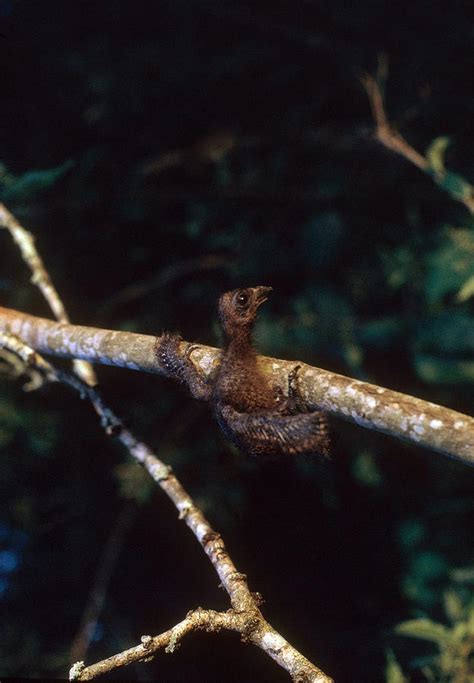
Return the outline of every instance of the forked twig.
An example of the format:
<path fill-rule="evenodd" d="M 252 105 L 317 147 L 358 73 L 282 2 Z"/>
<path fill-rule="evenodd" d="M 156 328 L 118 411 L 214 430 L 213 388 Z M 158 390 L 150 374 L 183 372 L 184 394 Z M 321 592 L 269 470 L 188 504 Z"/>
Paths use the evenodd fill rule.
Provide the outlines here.
<path fill-rule="evenodd" d="M 65 383 L 90 400 L 107 433 L 114 436 L 125 446 L 132 457 L 145 468 L 154 480 L 172 501 L 179 513 L 179 518 L 183 520 L 198 540 L 213 566 L 230 599 L 231 609 L 224 613 L 198 609 L 189 613 L 185 620 L 165 633 L 155 637 L 143 636 L 141 645 L 87 667 L 80 661 L 71 668 L 70 680 L 85 681 L 133 662 L 148 660 L 163 648 L 171 653 L 184 635 L 195 630 L 218 631 L 224 629 L 238 632 L 243 639 L 256 645 L 263 650 L 292 676 L 293 680 L 311 683 L 331 683 L 332 679 L 307 659 L 283 638 L 265 619 L 260 609 L 261 596 L 249 590 L 246 576 L 238 571 L 231 558 L 220 535 L 212 529 L 208 521 L 174 475 L 170 467 L 161 461 L 144 442 L 138 441 L 104 401 L 97 388 L 89 386 L 75 376 L 54 367 L 16 336 L 0 331 L 0 349 L 6 349 L 17 356 L 25 365 L 25 370 L 35 369 L 47 381 L 56 381 Z"/>
<path fill-rule="evenodd" d="M 376 126 L 375 136 L 381 144 L 403 157 L 427 174 L 454 199 L 464 204 L 470 212 L 474 214 L 474 187 L 459 175 L 445 169 L 442 163 L 438 163 L 436 167 L 431 163 L 429 158 L 421 154 L 411 146 L 387 119 L 381 90 L 376 78 L 366 73 L 360 80 L 368 96 L 374 121 Z"/>

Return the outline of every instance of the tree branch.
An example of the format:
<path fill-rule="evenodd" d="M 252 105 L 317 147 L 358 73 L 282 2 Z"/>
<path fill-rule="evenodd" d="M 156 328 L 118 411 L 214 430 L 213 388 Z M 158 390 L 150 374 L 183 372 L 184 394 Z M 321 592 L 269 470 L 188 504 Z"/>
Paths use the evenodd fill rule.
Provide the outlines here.
<path fill-rule="evenodd" d="M 456 200 L 464 204 L 471 214 L 474 214 L 474 187 L 462 177 L 444 168 L 443 162 L 438 159 L 437 164 L 433 164 L 429 158 L 429 152 L 425 157 L 412 147 L 387 119 L 381 90 L 377 81 L 373 76 L 366 74 L 361 78 L 361 82 L 367 94 L 375 124 L 375 136 L 382 145 L 405 158 L 421 170 L 431 176 L 433 180 Z"/>
<path fill-rule="evenodd" d="M 224 629 L 239 630 L 239 624 L 241 620 L 238 616 L 231 613 L 222 613 L 198 608 L 186 614 L 186 618 L 167 631 L 155 637 L 145 635 L 141 637 L 141 644 L 87 667 L 81 662 L 77 662 L 70 670 L 70 681 L 87 681 L 133 663 L 151 660 L 161 649 L 168 653 L 172 653 L 178 648 L 183 637 L 191 632 L 202 630 L 209 632 L 218 632 Z M 328 681 L 328 678 L 321 678 L 320 681 Z"/>
<path fill-rule="evenodd" d="M 24 261 L 32 272 L 31 282 L 38 287 L 58 321 L 64 323 L 70 322 L 66 309 L 36 248 L 34 236 L 24 228 L 20 224 L 4 204 L 0 202 L 0 227 L 7 230 L 18 247 Z M 73 366 L 76 373 L 87 383 L 92 386 L 98 383 L 92 366 L 84 360 L 73 359 Z"/>
<path fill-rule="evenodd" d="M 230 598 L 232 609 L 225 613 L 199 609 L 189 613 L 184 621 L 165 633 L 155 637 L 143 636 L 141 645 L 121 653 L 88 667 L 78 661 L 70 670 L 70 680 L 89 680 L 114 669 L 136 661 L 146 660 L 164 646 L 169 653 L 173 651 L 182 637 L 190 631 L 202 629 L 216 631 L 225 628 L 239 632 L 242 639 L 253 643 L 263 650 L 292 676 L 293 680 L 308 683 L 332 683 L 332 680 L 291 645 L 265 620 L 260 610 L 261 595 L 250 592 L 245 575 L 238 571 L 227 551 L 220 534 L 214 531 L 208 521 L 174 475 L 171 468 L 158 459 L 146 444 L 137 440 L 105 403 L 97 388 L 88 385 L 75 376 L 54 367 L 15 335 L 0 331 L 0 349 L 5 349 L 20 360 L 28 374 L 33 370 L 39 373 L 45 381 L 56 381 L 65 383 L 90 400 L 107 433 L 117 437 L 135 460 L 145 467 L 150 475 L 171 500 L 179 512 L 179 518 L 183 519 L 199 542 L 212 564 Z"/>
<path fill-rule="evenodd" d="M 302 367 L 298 376 L 301 395 L 310 409 L 320 408 L 336 416 L 367 428 L 377 430 L 460 460 L 474 466 L 474 418 L 438 405 L 404 394 L 304 364 L 298 363 Z M 166 374 L 155 354 L 156 337 L 125 332 L 63 324 L 0 307 L 0 330 L 15 334 L 39 352 L 66 358 L 78 358 L 99 363 L 159 374 Z M 272 382 L 286 392 L 288 383 L 288 374 L 297 362 L 260 357 L 261 368 L 272 377 Z M 220 350 L 205 346 L 200 346 L 192 352 L 192 360 L 204 377 L 210 381 L 219 363 Z M 180 349 L 184 354 L 189 344 L 182 341 Z"/>

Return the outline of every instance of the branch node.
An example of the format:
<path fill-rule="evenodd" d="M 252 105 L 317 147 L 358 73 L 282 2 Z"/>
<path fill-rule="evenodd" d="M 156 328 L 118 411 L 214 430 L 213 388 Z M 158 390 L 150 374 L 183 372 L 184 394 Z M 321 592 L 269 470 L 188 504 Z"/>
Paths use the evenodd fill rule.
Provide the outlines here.
<path fill-rule="evenodd" d="M 85 668 L 85 664 L 84 661 L 79 661 L 75 663 L 74 663 L 70 669 L 69 676 L 69 680 L 71 681 L 78 680 L 80 677 Z"/>
<path fill-rule="evenodd" d="M 193 505 L 187 502 L 182 505 L 180 505 L 179 509 L 179 513 L 178 517 L 180 520 L 184 520 L 188 516 L 191 511 L 193 507 Z"/>
<path fill-rule="evenodd" d="M 144 650 L 149 650 L 153 642 L 153 638 L 149 635 L 142 635 L 141 638 L 141 642 Z"/>
<path fill-rule="evenodd" d="M 201 544 L 204 548 L 210 543 L 215 542 L 223 540 L 222 539 L 221 535 L 216 532 L 212 531 L 205 534 L 204 535 L 201 540 Z"/>
<path fill-rule="evenodd" d="M 113 437 L 119 437 L 124 427 L 120 424 L 109 419 L 111 418 L 104 417 L 102 421 L 102 425 L 107 435 Z"/>
<path fill-rule="evenodd" d="M 265 601 L 261 593 L 259 592 L 251 592 L 251 594 L 257 606 L 258 607 L 262 606 L 265 602 Z"/>
<path fill-rule="evenodd" d="M 179 640 L 180 636 L 179 632 L 175 629 L 173 629 L 171 634 L 169 643 L 168 644 L 165 649 L 165 653 L 169 654 L 173 653 L 179 648 L 180 644 Z"/>
<path fill-rule="evenodd" d="M 173 470 L 171 466 L 160 463 L 153 463 L 149 469 L 151 475 L 156 482 L 159 483 L 163 482 L 169 479 L 172 474 Z"/>
<path fill-rule="evenodd" d="M 260 627 L 261 623 L 261 619 L 257 616 L 253 616 L 245 619 L 245 623 L 241 632 L 241 642 L 246 643 L 251 641 L 252 637 L 256 630 Z"/>
<path fill-rule="evenodd" d="M 227 577 L 229 581 L 236 582 L 246 582 L 247 578 L 246 574 L 235 571 L 235 572 L 230 573 Z"/>

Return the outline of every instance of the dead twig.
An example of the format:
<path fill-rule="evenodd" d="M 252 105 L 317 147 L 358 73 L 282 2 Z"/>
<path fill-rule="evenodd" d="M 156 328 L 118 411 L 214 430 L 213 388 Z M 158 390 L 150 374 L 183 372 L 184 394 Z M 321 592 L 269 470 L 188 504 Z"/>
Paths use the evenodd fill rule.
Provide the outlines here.
<path fill-rule="evenodd" d="M 180 645 L 182 639 L 189 633 L 202 630 L 216 633 L 224 629 L 240 631 L 244 621 L 241 616 L 230 612 L 224 613 L 198 608 L 189 612 L 183 620 L 167 631 L 154 637 L 147 635 L 141 636 L 141 644 L 124 651 L 90 666 L 86 667 L 83 662 L 78 662 L 70 669 L 70 681 L 87 681 L 133 663 L 150 661 L 161 650 L 168 654 L 173 653 Z M 330 680 L 326 678 L 320 681 Z"/>
<path fill-rule="evenodd" d="M 470 212 L 474 214 L 474 187 L 460 176 L 445 169 L 443 163 L 439 161 L 436 165 L 432 164 L 428 156 L 424 156 L 414 149 L 394 127 L 389 121 L 385 111 L 382 93 L 377 79 L 366 73 L 360 80 L 367 94 L 372 111 L 373 118 L 376 126 L 375 136 L 378 141 L 387 148 L 403 157 L 427 174 L 454 199 L 464 204 Z"/>

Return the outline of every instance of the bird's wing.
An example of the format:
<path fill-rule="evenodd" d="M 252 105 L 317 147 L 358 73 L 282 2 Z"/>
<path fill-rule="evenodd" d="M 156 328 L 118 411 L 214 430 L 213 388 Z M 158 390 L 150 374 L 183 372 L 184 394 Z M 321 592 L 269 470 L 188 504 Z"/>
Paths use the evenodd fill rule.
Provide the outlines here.
<path fill-rule="evenodd" d="M 242 450 L 252 455 L 260 456 L 281 455 L 294 455 L 308 453 L 317 453 L 329 456 L 329 433 L 327 419 L 325 413 L 318 411 L 293 415 L 283 415 L 277 412 L 242 413 L 237 411 L 230 405 L 223 405 L 216 410 L 217 417 L 221 427 L 228 438 Z"/>

